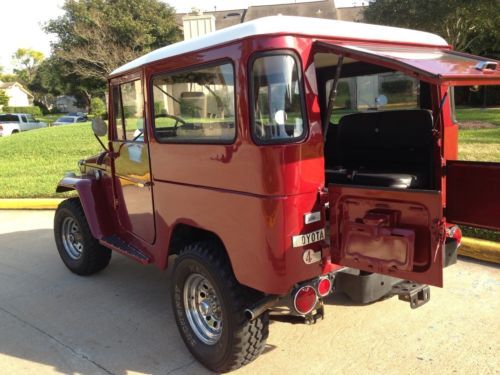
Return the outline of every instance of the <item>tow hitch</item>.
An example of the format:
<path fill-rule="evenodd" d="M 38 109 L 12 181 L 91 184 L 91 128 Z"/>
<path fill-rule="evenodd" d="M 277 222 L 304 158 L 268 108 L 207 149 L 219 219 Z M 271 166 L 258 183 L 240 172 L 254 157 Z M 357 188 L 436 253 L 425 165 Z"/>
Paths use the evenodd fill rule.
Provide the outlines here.
<path fill-rule="evenodd" d="M 405 280 L 393 285 L 392 290 L 392 295 L 398 295 L 399 300 L 409 302 L 412 309 L 416 309 L 429 301 L 430 297 L 430 287 L 424 284 L 420 284 Z"/>

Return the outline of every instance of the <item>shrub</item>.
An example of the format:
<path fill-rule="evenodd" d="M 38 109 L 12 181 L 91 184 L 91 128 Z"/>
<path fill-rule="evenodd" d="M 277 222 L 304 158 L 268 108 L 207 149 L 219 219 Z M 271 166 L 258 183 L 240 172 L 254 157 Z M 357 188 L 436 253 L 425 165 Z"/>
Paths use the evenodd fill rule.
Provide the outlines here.
<path fill-rule="evenodd" d="M 23 113 L 30 114 L 34 116 L 42 116 L 42 111 L 40 107 L 36 106 L 5 106 L 3 109 L 4 112 L 9 113 Z"/>
<path fill-rule="evenodd" d="M 91 99 L 90 106 L 90 114 L 96 116 L 100 116 L 106 113 L 106 106 L 103 100 L 97 97 L 95 97 Z"/>

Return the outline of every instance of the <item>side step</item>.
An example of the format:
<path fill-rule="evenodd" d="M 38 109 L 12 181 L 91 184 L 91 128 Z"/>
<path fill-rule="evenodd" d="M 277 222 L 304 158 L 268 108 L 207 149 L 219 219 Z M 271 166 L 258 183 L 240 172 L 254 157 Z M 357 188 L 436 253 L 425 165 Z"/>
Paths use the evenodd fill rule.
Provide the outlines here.
<path fill-rule="evenodd" d="M 430 287 L 424 284 L 420 284 L 405 280 L 397 284 L 392 286 L 392 292 L 394 295 L 398 295 L 399 300 L 409 302 L 412 309 L 416 309 L 426 303 L 430 300 Z"/>
<path fill-rule="evenodd" d="M 147 264 L 151 263 L 152 259 L 137 248 L 121 239 L 118 235 L 112 235 L 110 236 L 103 237 L 100 241 L 101 244 L 111 249 L 129 257 L 142 264 Z"/>

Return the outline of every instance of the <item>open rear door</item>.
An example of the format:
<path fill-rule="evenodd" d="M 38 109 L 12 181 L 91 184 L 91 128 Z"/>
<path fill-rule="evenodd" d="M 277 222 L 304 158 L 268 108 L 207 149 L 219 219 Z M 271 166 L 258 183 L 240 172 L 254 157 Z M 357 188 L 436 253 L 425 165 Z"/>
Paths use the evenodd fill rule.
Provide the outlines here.
<path fill-rule="evenodd" d="M 484 162 L 475 162 L 455 160 L 453 161 L 447 161 L 446 170 L 446 217 L 447 221 L 453 223 L 480 227 L 497 230 L 500 230 L 500 163 Z"/>
<path fill-rule="evenodd" d="M 400 71 L 423 81 L 440 85 L 449 85 L 453 86 L 466 85 L 500 85 L 500 61 L 492 60 L 451 50 L 445 47 L 419 46 L 399 46 L 383 44 L 365 43 L 336 43 L 317 41 L 316 45 L 317 51 L 325 50 L 361 61 L 371 63 Z"/>
<path fill-rule="evenodd" d="M 436 191 L 410 190 L 353 186 L 330 184 L 328 188 L 330 205 L 330 226 L 331 256 L 334 263 L 367 271 L 374 272 L 436 286 L 442 286 L 443 280 L 442 250 L 445 230 L 442 215 L 441 193 Z"/>

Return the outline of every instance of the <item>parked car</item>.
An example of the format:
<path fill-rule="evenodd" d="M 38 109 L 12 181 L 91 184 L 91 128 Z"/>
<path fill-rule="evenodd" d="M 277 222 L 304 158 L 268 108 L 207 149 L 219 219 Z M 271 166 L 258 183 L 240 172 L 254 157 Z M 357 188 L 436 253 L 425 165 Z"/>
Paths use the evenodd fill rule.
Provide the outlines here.
<path fill-rule="evenodd" d="M 59 182 L 56 192 L 76 191 L 79 196 L 62 202 L 55 213 L 54 234 L 59 256 L 71 272 L 87 276 L 105 269 L 114 250 L 142 264 L 153 264 L 164 270 L 173 261 L 171 288 L 172 308 L 182 338 L 194 357 L 214 372 L 228 372 L 248 363 L 263 352 L 268 334 L 270 313 L 284 314 L 310 324 L 324 316 L 323 299 L 333 292 L 343 292 L 362 304 L 396 295 L 415 309 L 430 300 L 430 285 L 443 287 L 443 268 L 455 263 L 461 238 L 459 223 L 500 230 L 500 164 L 457 160 L 458 125 L 453 121 L 454 104 L 450 85 L 500 85 L 499 62 L 454 51 L 444 39 L 431 33 L 380 26 L 312 18 L 278 16 L 258 19 L 156 50 L 115 70 L 109 78 L 109 130 L 101 118 L 93 121 L 95 136 L 109 135 L 103 153 L 79 162 L 80 175 L 68 175 Z M 301 349 L 321 351 L 320 341 L 317 347 Z"/>
<path fill-rule="evenodd" d="M 88 117 L 87 113 L 83 112 L 69 112 L 71 113 L 67 113 L 66 116 L 74 116 L 81 117 L 85 118 L 85 121 L 88 121 Z"/>
<path fill-rule="evenodd" d="M 67 115 L 65 116 L 59 117 L 56 121 L 52 123 L 53 126 L 64 125 L 78 123 L 89 121 L 88 120 L 86 116 L 71 116 Z"/>
<path fill-rule="evenodd" d="M 0 136 L 8 136 L 19 132 L 45 127 L 48 125 L 46 123 L 35 119 L 31 114 L 15 113 L 10 113 L 6 114 L 0 114 Z"/>

